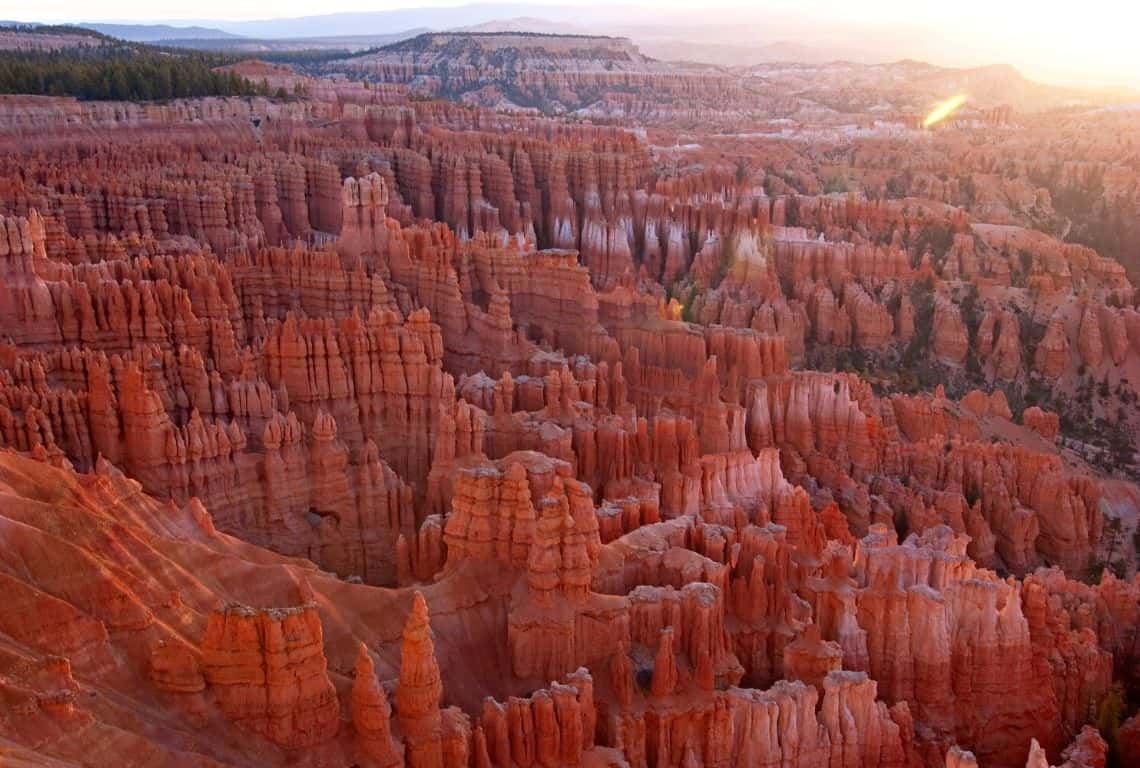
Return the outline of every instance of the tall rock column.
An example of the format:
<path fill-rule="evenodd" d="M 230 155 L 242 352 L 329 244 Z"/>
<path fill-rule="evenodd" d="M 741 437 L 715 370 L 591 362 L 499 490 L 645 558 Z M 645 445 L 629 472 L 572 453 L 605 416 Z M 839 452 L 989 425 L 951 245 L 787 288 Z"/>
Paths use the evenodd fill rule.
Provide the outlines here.
<path fill-rule="evenodd" d="M 390 722 L 391 710 L 387 697 L 375 674 L 374 663 L 366 645 L 361 642 L 355 666 L 355 678 L 351 695 L 351 716 L 355 731 L 356 760 L 358 764 L 372 768 L 395 768 L 403 765 L 403 759 L 391 734 Z"/>
<path fill-rule="evenodd" d="M 678 673 L 674 651 L 674 631 L 672 627 L 667 627 L 661 630 L 658 648 L 656 653 L 651 684 L 651 692 L 654 697 L 666 697 L 672 695 L 677 685 L 678 679 Z"/>
<path fill-rule="evenodd" d="M 342 190 L 343 223 L 336 247 L 345 264 L 352 268 L 362 266 L 371 269 L 386 255 L 388 234 L 386 213 L 389 200 L 388 189 L 382 177 L 376 172 L 359 179 L 349 177 L 344 180 Z"/>
<path fill-rule="evenodd" d="M 411 610 L 403 631 L 399 680 L 396 696 L 398 717 L 404 734 L 406 750 L 406 765 L 410 768 L 443 768 L 444 763 L 442 746 L 443 728 L 440 704 L 443 689 L 440 672 L 435 656 L 427 604 L 422 594 L 416 591 Z"/>

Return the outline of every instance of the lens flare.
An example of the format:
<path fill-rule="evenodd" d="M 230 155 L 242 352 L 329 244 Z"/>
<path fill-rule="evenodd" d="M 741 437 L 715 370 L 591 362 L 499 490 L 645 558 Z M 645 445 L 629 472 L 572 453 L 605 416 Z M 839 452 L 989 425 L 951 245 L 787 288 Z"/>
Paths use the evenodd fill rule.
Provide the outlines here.
<path fill-rule="evenodd" d="M 964 94 L 958 94 L 936 105 L 934 109 L 927 115 L 923 122 L 923 128 L 929 128 L 943 121 L 949 117 L 967 102 L 967 96 Z"/>

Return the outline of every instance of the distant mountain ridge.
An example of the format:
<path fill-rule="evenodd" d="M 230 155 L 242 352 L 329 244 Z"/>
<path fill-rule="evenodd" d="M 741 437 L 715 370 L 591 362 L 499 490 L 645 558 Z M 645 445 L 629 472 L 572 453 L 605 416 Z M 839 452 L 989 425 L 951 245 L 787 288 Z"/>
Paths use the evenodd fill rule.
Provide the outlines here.
<path fill-rule="evenodd" d="M 446 46 L 456 42 L 482 47 L 514 47 L 519 40 L 531 41 L 535 47 L 542 48 L 561 42 L 592 42 L 608 47 L 637 50 L 629 38 L 618 36 L 594 34 L 548 33 L 515 30 L 493 31 L 454 31 L 428 31 L 411 38 L 391 44 L 387 49 L 394 50 L 424 50 Z"/>
<path fill-rule="evenodd" d="M 478 24 L 455 28 L 450 31 L 468 33 L 485 33 L 518 32 L 558 35 L 591 35 L 591 29 L 568 22 L 560 22 L 534 17 L 524 16 L 490 21 Z"/>
<path fill-rule="evenodd" d="M 215 21 L 194 21 L 238 36 L 260 38 L 334 37 L 367 34 L 394 34 L 417 28 L 445 30 L 495 22 L 504 19 L 533 16 L 535 9 L 534 4 L 512 3 L 478 3 L 451 7 L 415 7 L 380 11 L 335 13 L 302 17 L 231 22 Z M 569 6 L 542 6 L 543 17 L 552 22 L 571 21 L 589 16 L 582 9 Z"/>
<path fill-rule="evenodd" d="M 151 43 L 174 39 L 236 39 L 241 36 L 217 28 L 202 26 L 177 26 L 166 24 L 131 24 L 93 23 L 83 22 L 77 26 L 131 42 Z"/>
<path fill-rule="evenodd" d="M 419 28 L 388 35 L 358 35 L 323 37 L 285 38 L 251 38 L 234 36 L 229 38 L 178 38 L 159 41 L 165 45 L 175 47 L 226 53 L 255 55 L 286 52 L 311 51 L 331 51 L 354 52 L 381 47 L 431 31 L 423 28 Z"/>

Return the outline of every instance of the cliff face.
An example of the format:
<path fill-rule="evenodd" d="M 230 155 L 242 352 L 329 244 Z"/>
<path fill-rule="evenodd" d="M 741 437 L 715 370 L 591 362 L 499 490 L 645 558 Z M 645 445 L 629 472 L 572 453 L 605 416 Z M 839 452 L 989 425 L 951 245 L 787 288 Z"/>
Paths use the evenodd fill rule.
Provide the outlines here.
<path fill-rule="evenodd" d="M 409 84 L 420 93 L 434 96 L 449 95 L 486 106 L 508 106 L 514 110 L 533 109 L 559 113 L 586 107 L 601 98 L 652 91 L 677 101 L 688 97 L 712 106 L 721 100 L 709 95 L 725 89 L 736 95 L 741 89 L 734 79 L 697 66 L 680 68 L 646 58 L 628 39 L 585 35 L 544 35 L 470 32 L 466 33 L 427 33 L 365 56 L 331 63 L 325 68 L 363 74 L 381 83 Z"/>
<path fill-rule="evenodd" d="M 239 725 L 285 747 L 299 748 L 317 745 L 333 739 L 339 726 L 339 711 L 335 689 L 327 675 L 320 618 L 314 605 L 288 610 L 255 611 L 241 606 L 229 606 L 210 615 L 201 644 L 202 675 L 225 716 Z"/>
<path fill-rule="evenodd" d="M 0 616 L 0 686 L 14 713 L 0 718 L 0 739 L 53 760 L 94 764 L 397 766 L 940 766 L 1103 765 L 1104 745 L 1087 725 L 1115 682 L 1130 682 L 1140 591 L 1127 543 L 1135 489 L 1089 468 L 1104 453 L 1127 472 L 1126 431 L 1140 335 L 1126 277 L 1091 250 L 970 215 L 998 208 L 981 180 L 969 208 L 956 175 L 914 174 L 925 197 L 869 194 L 897 158 L 874 142 L 832 158 L 861 165 L 862 190 L 824 195 L 816 159 L 790 142 L 700 130 L 700 145 L 599 125 L 402 98 L 403 90 L 309 77 L 316 96 L 287 103 L 210 101 L 114 109 L 45 100 L 0 119 L 0 580 L 12 603 Z M 623 113 L 673 110 L 655 126 L 699 126 L 706 110 L 743 117 L 719 70 L 674 70 L 613 41 L 440 35 L 358 59 L 378 83 L 495 100 L 498 82 L 523 82 L 527 98 Z M 1091 416 L 1105 435 L 1081 433 L 1077 406 L 1089 392 Z M 1045 217 L 1048 201 L 1037 195 L 1023 207 Z"/>

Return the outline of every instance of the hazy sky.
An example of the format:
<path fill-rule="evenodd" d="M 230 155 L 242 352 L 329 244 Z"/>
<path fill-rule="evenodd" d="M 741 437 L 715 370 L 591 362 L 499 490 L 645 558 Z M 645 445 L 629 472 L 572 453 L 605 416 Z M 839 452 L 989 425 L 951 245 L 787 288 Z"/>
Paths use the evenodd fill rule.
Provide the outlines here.
<path fill-rule="evenodd" d="M 812 43 L 812 29 L 843 27 L 851 29 L 851 43 L 873 39 L 867 33 L 885 35 L 905 48 L 907 55 L 943 64 L 1011 63 L 1031 77 L 1051 82 L 1094 85 L 1107 84 L 1140 86 L 1140 9 L 1127 0 L 1084 0 L 1080 2 L 1040 0 L 790 0 L 741 2 L 737 0 L 657 0 L 643 16 L 646 23 L 693 14 L 690 23 L 738 23 L 737 29 L 753 30 L 758 43 L 774 42 L 763 20 L 780 17 L 779 40 L 796 40 L 795 22 L 802 25 L 802 41 Z M 463 0 L 430 0 L 417 4 L 402 0 L 249 0 L 38 0 L 34 3 L 0 0 L 0 19 L 51 21 L 131 21 L 244 20 L 302 16 L 349 11 L 377 11 L 413 6 L 456 6 Z M 536 0 L 532 14 L 541 18 L 543 5 L 598 7 L 597 0 Z"/>

